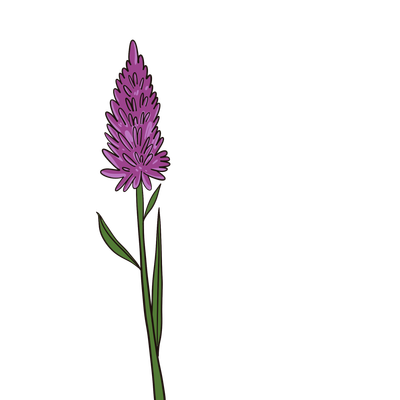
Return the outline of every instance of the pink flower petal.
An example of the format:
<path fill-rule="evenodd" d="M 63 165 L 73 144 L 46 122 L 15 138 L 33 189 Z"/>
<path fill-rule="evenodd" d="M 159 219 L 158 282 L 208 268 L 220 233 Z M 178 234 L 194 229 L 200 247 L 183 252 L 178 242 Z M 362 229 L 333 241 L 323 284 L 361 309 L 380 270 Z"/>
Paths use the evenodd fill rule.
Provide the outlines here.
<path fill-rule="evenodd" d="M 110 178 L 121 178 L 125 176 L 125 173 L 119 170 L 108 169 L 104 169 L 100 171 L 102 175 L 103 175 Z"/>
<path fill-rule="evenodd" d="M 146 174 L 151 177 L 159 180 L 165 180 L 165 178 L 162 174 L 157 171 L 153 170 L 148 170 L 150 171 L 146 171 Z"/>
<path fill-rule="evenodd" d="M 129 55 L 129 60 L 132 65 L 136 65 L 138 62 L 138 52 L 136 44 L 134 40 L 132 40 L 130 44 Z"/>
<path fill-rule="evenodd" d="M 106 116 L 110 124 L 113 128 L 119 132 L 121 131 L 122 124 L 118 123 L 118 122 L 115 117 L 111 114 L 110 113 L 106 113 Z"/>
<path fill-rule="evenodd" d="M 123 134 L 119 134 L 119 138 L 120 140 L 127 150 L 132 150 L 132 146 L 131 145 L 127 140 Z"/>
<path fill-rule="evenodd" d="M 152 153 L 151 155 L 150 153 L 146 158 L 144 162 L 145 165 L 147 166 L 153 157 Z"/>
<path fill-rule="evenodd" d="M 136 127 L 134 127 L 133 130 L 133 142 L 135 147 L 138 146 L 138 133 Z"/>
<path fill-rule="evenodd" d="M 119 168 L 122 163 L 121 160 L 116 155 L 105 149 L 103 149 L 103 153 L 106 158 L 116 167 Z"/>
<path fill-rule="evenodd" d="M 164 140 L 164 138 L 161 138 L 154 141 L 154 152 L 156 153 L 160 148 Z"/>
<path fill-rule="evenodd" d="M 118 118 L 119 105 L 115 100 L 112 100 L 110 103 L 112 112 L 114 116 L 116 116 Z"/>
<path fill-rule="evenodd" d="M 148 138 L 151 136 L 151 133 L 153 126 L 152 122 L 148 122 L 147 125 L 146 129 L 145 130 L 145 137 Z"/>
<path fill-rule="evenodd" d="M 108 124 L 107 127 L 110 134 L 115 140 L 118 140 L 118 133 L 120 133 L 116 131 L 112 126 L 113 125 Z"/>
<path fill-rule="evenodd" d="M 137 164 L 134 160 L 133 161 L 131 157 L 124 153 L 123 156 L 124 160 L 129 164 L 134 167 L 138 166 L 137 165 Z"/>
<path fill-rule="evenodd" d="M 138 173 L 140 174 L 136 176 L 133 182 L 133 186 L 135 190 L 139 185 L 141 180 L 141 172 Z"/>
<path fill-rule="evenodd" d="M 126 175 L 128 176 L 123 177 L 118 184 L 115 189 L 117 191 L 121 189 L 122 187 L 127 181 L 130 177 L 130 175 Z"/>
<path fill-rule="evenodd" d="M 152 184 L 151 186 L 151 182 L 148 176 L 144 173 L 143 172 L 142 177 L 143 183 L 146 188 L 146 189 L 151 190 Z"/>
<path fill-rule="evenodd" d="M 105 135 L 109 142 L 115 146 L 119 145 L 118 144 L 118 141 L 116 140 L 110 135 L 106 133 L 105 134 Z"/>
<path fill-rule="evenodd" d="M 132 174 L 127 181 L 123 189 L 124 192 L 126 192 L 129 188 L 133 181 L 135 177 L 136 176 Z"/>
<path fill-rule="evenodd" d="M 149 164 L 154 171 L 164 171 L 170 164 L 162 162 L 159 161 L 159 160 L 155 160 L 158 162 L 152 163 L 158 165 L 155 167 L 156 166 L 151 166 L 151 163 Z"/>
<path fill-rule="evenodd" d="M 124 135 L 127 140 L 130 144 L 133 144 L 133 142 L 132 129 L 127 129 L 126 131 L 125 129 Z"/>

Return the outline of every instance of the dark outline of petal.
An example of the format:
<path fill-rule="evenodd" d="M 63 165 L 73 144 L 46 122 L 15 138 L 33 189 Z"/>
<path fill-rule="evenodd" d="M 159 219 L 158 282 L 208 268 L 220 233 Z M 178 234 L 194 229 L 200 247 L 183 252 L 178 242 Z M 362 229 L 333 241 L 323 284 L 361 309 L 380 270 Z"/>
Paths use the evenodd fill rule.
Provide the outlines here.
<path fill-rule="evenodd" d="M 117 185 L 115 189 L 115 191 L 119 191 L 125 184 L 129 178 L 131 176 L 127 175 L 123 177 Z"/>
<path fill-rule="evenodd" d="M 138 134 L 137 129 L 135 126 L 133 129 L 133 139 L 134 147 L 137 147 L 138 145 L 138 141 L 137 143 L 138 138 Z"/>
<path fill-rule="evenodd" d="M 122 161 L 116 154 L 112 153 L 108 150 L 107 149 L 103 149 L 103 154 L 111 164 L 118 168 L 120 168 L 121 162 Z"/>
<path fill-rule="evenodd" d="M 120 108 L 120 107 L 119 103 L 115 100 L 111 100 L 110 103 L 112 113 L 115 118 L 119 117 L 118 116 L 118 112 Z M 119 120 L 118 122 L 120 122 Z"/>
<path fill-rule="evenodd" d="M 131 150 L 134 148 L 131 145 L 122 133 L 119 133 L 119 138 L 127 150 Z"/>
<path fill-rule="evenodd" d="M 111 124 L 107 124 L 107 128 L 111 136 L 116 140 L 118 140 L 118 135 L 119 131 L 116 130 Z"/>
<path fill-rule="evenodd" d="M 123 152 L 122 156 L 125 161 L 129 164 L 134 167 L 137 167 L 137 163 L 128 155 L 124 153 Z"/>
<path fill-rule="evenodd" d="M 135 152 L 135 157 L 138 164 L 140 163 L 140 159 L 138 154 L 139 153 Z"/>
<path fill-rule="evenodd" d="M 135 177 L 134 173 L 133 175 L 132 173 L 129 178 L 125 184 L 123 190 L 125 193 L 128 190 L 132 183 Z"/>
<path fill-rule="evenodd" d="M 111 113 L 107 112 L 106 113 L 106 117 L 112 127 L 113 127 L 115 131 L 120 132 L 122 131 L 119 129 L 118 122 L 116 119 Z"/>
<path fill-rule="evenodd" d="M 117 144 L 118 146 L 118 142 L 114 137 L 107 133 L 105 133 L 105 135 L 108 141 L 112 144 L 116 146 Z"/>
<path fill-rule="evenodd" d="M 152 154 L 148 154 L 144 162 L 144 165 L 147 166 L 150 162 L 152 160 L 153 156 Z"/>
<path fill-rule="evenodd" d="M 139 127 L 138 132 L 138 146 L 141 146 L 142 142 L 142 129 L 143 128 Z"/>

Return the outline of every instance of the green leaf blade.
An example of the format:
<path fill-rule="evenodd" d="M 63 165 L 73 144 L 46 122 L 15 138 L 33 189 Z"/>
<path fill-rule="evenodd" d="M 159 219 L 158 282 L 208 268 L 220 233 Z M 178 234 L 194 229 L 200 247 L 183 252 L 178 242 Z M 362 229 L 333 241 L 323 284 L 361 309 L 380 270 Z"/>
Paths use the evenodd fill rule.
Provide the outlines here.
<path fill-rule="evenodd" d="M 152 292 L 152 314 L 154 327 L 154 331 L 156 343 L 157 348 L 159 344 L 158 337 L 158 282 L 159 278 L 158 267 L 158 260 L 159 256 L 158 251 L 158 241 L 157 239 L 156 245 L 156 249 L 154 269 L 153 275 Z"/>
<path fill-rule="evenodd" d="M 104 241 L 111 250 L 116 254 L 122 258 L 130 262 L 140 269 L 140 266 L 132 256 L 125 248 L 115 237 L 99 213 L 97 213 L 98 217 L 99 227 L 100 233 Z"/>
<path fill-rule="evenodd" d="M 160 344 L 162 329 L 162 304 L 163 288 L 162 265 L 162 254 L 161 231 L 161 225 L 160 212 L 158 209 L 157 228 L 156 247 L 155 256 L 155 260 L 153 276 L 152 291 L 152 312 L 154 328 L 155 339 L 158 353 Z"/>
<path fill-rule="evenodd" d="M 158 269 L 159 267 L 158 274 L 158 310 L 157 335 L 157 345 L 160 345 L 161 336 L 162 320 L 162 275 L 163 265 L 161 251 L 161 224 L 159 221 L 158 228 L 158 239 L 157 243 L 158 247 Z"/>
<path fill-rule="evenodd" d="M 151 197 L 146 208 L 146 209 L 144 216 L 144 220 L 154 206 L 158 197 L 159 191 L 160 191 L 161 183 L 154 192 Z"/>

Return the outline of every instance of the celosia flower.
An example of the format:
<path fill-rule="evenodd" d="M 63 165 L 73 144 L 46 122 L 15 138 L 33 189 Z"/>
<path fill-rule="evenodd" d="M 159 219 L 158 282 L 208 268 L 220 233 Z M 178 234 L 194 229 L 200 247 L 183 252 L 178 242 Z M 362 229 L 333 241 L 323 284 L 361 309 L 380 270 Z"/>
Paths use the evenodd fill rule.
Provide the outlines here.
<path fill-rule="evenodd" d="M 104 169 L 100 172 L 105 176 L 112 178 L 121 178 L 115 189 L 122 189 L 126 192 L 131 185 L 136 189 L 142 180 L 145 187 L 150 191 L 151 187 L 150 177 L 160 180 L 166 179 L 160 172 L 166 171 L 170 163 L 166 151 L 159 152 L 163 139 L 157 127 L 160 104 L 151 84 L 151 75 L 149 75 L 142 56 L 138 56 L 136 43 L 132 40 L 130 45 L 129 56 L 126 66 L 119 75 L 119 80 L 116 80 L 117 87 L 114 91 L 115 100 L 110 101 L 112 113 L 105 113 L 109 122 L 107 126 L 109 134 L 105 133 L 110 151 L 103 148 L 103 154 L 116 169 Z"/>
<path fill-rule="evenodd" d="M 109 150 L 103 149 L 103 153 L 115 168 L 101 170 L 102 175 L 120 180 L 115 190 L 128 190 L 131 185 L 136 189 L 136 210 L 139 245 L 140 262 L 137 262 L 128 250 L 119 242 L 103 219 L 98 213 L 100 234 L 109 248 L 116 254 L 139 268 L 142 285 L 142 293 L 145 321 L 148 335 L 149 351 L 152 375 L 154 400 L 165 400 L 165 392 L 159 357 L 159 352 L 162 328 L 162 307 L 163 285 L 161 231 L 160 209 L 158 209 L 156 243 L 152 287 L 150 292 L 146 257 L 144 221 L 155 205 L 161 185 L 153 192 L 145 208 L 143 192 L 143 184 L 148 190 L 152 189 L 150 178 L 162 180 L 166 178 L 160 173 L 166 170 L 169 165 L 169 158 L 166 151 L 160 151 L 163 140 L 157 127 L 160 104 L 151 84 L 151 78 L 143 61 L 143 57 L 138 55 L 136 43 L 131 41 L 127 63 L 116 81 L 117 88 L 113 91 L 115 99 L 110 102 L 112 113 L 105 113 L 108 121 L 106 137 L 108 141 Z"/>

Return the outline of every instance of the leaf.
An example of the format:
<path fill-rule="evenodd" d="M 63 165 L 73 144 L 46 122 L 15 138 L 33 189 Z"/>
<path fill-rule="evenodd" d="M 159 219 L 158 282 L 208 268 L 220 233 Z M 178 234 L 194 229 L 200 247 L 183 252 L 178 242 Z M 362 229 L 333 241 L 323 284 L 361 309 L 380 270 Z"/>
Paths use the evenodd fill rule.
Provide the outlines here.
<path fill-rule="evenodd" d="M 100 233 L 103 239 L 110 249 L 116 254 L 121 257 L 130 262 L 140 269 L 140 266 L 127 250 L 123 247 L 115 237 L 99 213 L 98 214 L 99 227 Z"/>
<path fill-rule="evenodd" d="M 156 346 L 159 346 L 160 342 L 161 334 L 161 322 L 162 284 L 162 278 L 161 271 L 162 273 L 161 242 L 161 220 L 160 207 L 157 214 L 157 230 L 156 249 L 156 253 L 154 271 L 154 280 L 152 300 L 153 300 L 153 309 L 152 314 Z"/>
<path fill-rule="evenodd" d="M 149 201 L 144 215 L 144 220 L 146 217 L 154 206 L 156 202 L 159 192 L 161 185 L 161 183 L 154 192 L 151 197 Z"/>

